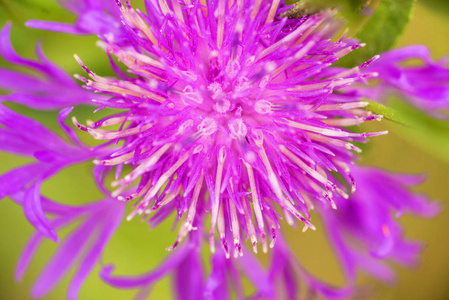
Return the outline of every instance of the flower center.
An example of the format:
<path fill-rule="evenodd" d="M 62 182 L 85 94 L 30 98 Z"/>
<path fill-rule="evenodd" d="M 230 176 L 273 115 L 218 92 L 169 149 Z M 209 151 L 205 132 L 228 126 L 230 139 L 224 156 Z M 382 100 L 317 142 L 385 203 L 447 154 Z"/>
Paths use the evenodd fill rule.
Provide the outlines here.
<path fill-rule="evenodd" d="M 177 110 L 189 108 L 194 112 L 190 114 L 197 116 L 203 121 L 197 126 L 202 135 L 211 135 L 220 129 L 233 139 L 241 139 L 245 138 L 250 128 L 272 123 L 272 119 L 268 117 L 274 107 L 272 103 L 279 95 L 268 95 L 271 101 L 265 99 L 265 88 L 271 80 L 270 72 L 275 69 L 276 64 L 272 62 L 255 63 L 255 57 L 248 58 L 243 66 L 229 53 L 232 51 L 217 51 L 209 49 L 208 53 L 203 52 L 196 54 L 195 61 L 196 73 L 189 72 L 188 76 L 183 76 L 183 88 L 178 88 L 168 95 L 167 101 L 173 101 L 173 108 Z"/>

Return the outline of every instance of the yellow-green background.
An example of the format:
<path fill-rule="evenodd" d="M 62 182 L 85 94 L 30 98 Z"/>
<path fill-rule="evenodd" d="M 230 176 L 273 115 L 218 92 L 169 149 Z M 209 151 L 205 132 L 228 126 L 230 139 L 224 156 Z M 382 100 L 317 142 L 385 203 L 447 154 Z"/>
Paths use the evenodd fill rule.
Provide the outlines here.
<path fill-rule="evenodd" d="M 380 283 L 364 276 L 360 277 L 360 284 L 374 286 L 372 299 L 449 299 L 449 212 L 446 208 L 437 218 L 427 220 L 406 216 L 401 219 L 408 237 L 422 240 L 426 246 L 419 265 L 413 269 L 395 268 L 399 274 L 397 282 L 392 286 Z M 42 39 L 44 52 L 54 61 L 71 74 L 83 72 L 71 56 L 76 53 L 98 74 L 111 73 L 106 55 L 94 46 L 96 37 L 75 37 L 57 33 L 51 33 L 25 28 L 23 23 L 30 18 L 74 21 L 74 16 L 55 5 L 55 0 L 0 0 L 0 26 L 4 25 L 7 20 L 13 20 L 12 41 L 18 53 L 26 57 L 34 57 L 34 45 L 38 39 Z M 425 172 L 429 179 L 415 190 L 426 193 L 445 206 L 449 201 L 449 163 L 432 156 L 432 152 L 416 143 L 414 134 L 384 120 L 381 124 L 368 125 L 370 129 L 389 129 L 390 135 L 371 139 L 370 148 L 363 154 L 362 163 L 380 166 L 393 171 L 416 173 Z M 21 208 L 5 198 L 0 203 L 0 299 L 28 299 L 32 283 L 55 248 L 53 243 L 47 241 L 38 253 L 22 283 L 16 283 L 13 278 L 15 266 L 21 251 L 33 230 L 24 217 Z M 156 266 L 166 255 L 165 248 L 175 240 L 175 233 L 170 232 L 170 222 L 166 222 L 155 230 L 149 231 L 146 226 L 136 220 L 123 223 L 104 253 L 103 259 L 105 263 L 115 262 L 117 275 L 144 273 Z M 421 43 L 428 45 L 435 59 L 449 53 L 449 7 L 444 0 L 438 1 L 423 0 L 417 4 L 412 21 L 398 46 Z M 337 262 L 319 227 L 317 232 L 308 231 L 304 234 L 298 229 L 285 229 L 293 248 L 303 264 L 314 274 L 337 285 L 344 282 Z M 102 197 L 91 181 L 90 162 L 66 170 L 43 185 L 42 189 L 44 194 L 65 203 L 86 203 Z M 80 299 L 132 299 L 136 291 L 115 290 L 98 280 L 98 266 L 85 283 L 80 294 Z M 4 172 L 30 160 L 0 153 L 0 173 Z M 155 286 L 150 299 L 170 299 L 172 295 L 170 281 L 166 279 Z M 57 128 L 54 113 L 22 110 L 26 114 L 36 118 L 48 127 Z M 44 299 L 64 299 L 71 273 Z M 83 120 L 89 109 L 78 109 L 74 112 Z M 0 66 L 5 66 L 4 62 L 0 60 Z"/>

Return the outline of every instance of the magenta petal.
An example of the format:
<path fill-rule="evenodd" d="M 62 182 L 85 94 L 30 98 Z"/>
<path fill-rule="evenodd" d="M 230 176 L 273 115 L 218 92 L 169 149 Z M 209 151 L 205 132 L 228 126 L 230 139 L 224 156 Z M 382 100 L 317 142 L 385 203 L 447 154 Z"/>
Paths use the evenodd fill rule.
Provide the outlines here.
<path fill-rule="evenodd" d="M 62 6 L 78 15 L 78 19 L 75 24 L 69 24 L 49 21 L 33 20 L 27 22 L 26 25 L 30 27 L 44 30 L 61 32 L 71 34 L 90 34 L 115 35 L 116 39 L 125 38 L 124 31 L 120 26 L 120 12 L 118 6 L 115 1 L 106 0 L 88 1 L 60 1 Z"/>
<path fill-rule="evenodd" d="M 61 110 L 58 115 L 58 121 L 61 127 L 72 142 L 76 144 L 82 148 L 85 147 L 80 141 L 76 133 L 73 129 L 66 125 L 65 126 L 65 121 L 68 115 L 72 112 L 73 108 L 74 107 L 68 107 Z"/>
<path fill-rule="evenodd" d="M 59 242 L 59 238 L 55 231 L 50 224 L 47 218 L 42 209 L 40 201 L 40 181 L 31 186 L 28 190 L 25 195 L 23 203 L 23 207 L 25 215 L 31 224 L 39 231 L 46 236 L 51 240 L 57 243 Z"/>
<path fill-rule="evenodd" d="M 66 216 L 69 218 L 73 215 L 77 215 L 88 210 L 88 207 L 82 206 L 71 206 L 63 204 L 58 203 L 45 197 L 41 197 L 41 204 L 42 208 L 46 213 L 61 216 Z"/>
<path fill-rule="evenodd" d="M 114 200 L 112 200 L 107 203 L 108 207 L 104 210 L 100 210 L 99 214 L 107 214 L 112 217 L 106 219 L 100 224 L 98 224 L 98 236 L 93 244 L 90 248 L 90 251 L 83 258 L 77 271 L 71 282 L 68 292 L 68 300 L 76 300 L 80 289 L 85 280 L 99 260 L 105 247 L 121 222 L 124 214 L 124 203 Z M 97 217 L 101 219 L 101 216 Z"/>
<path fill-rule="evenodd" d="M 357 263 L 363 269 L 370 274 L 387 282 L 391 282 L 395 280 L 396 276 L 393 270 L 384 263 L 375 258 L 368 256 L 364 254 L 355 251 L 351 253 L 353 258 Z"/>
<path fill-rule="evenodd" d="M 86 9 L 87 8 L 87 4 L 92 1 L 80 0 L 57 0 L 58 3 L 65 8 L 70 11 L 74 13 L 80 13 Z"/>
<path fill-rule="evenodd" d="M 31 60 L 27 60 L 20 57 L 14 50 L 11 44 L 10 40 L 11 22 L 8 22 L 3 28 L 0 32 L 0 54 L 4 59 L 13 64 L 20 65 L 42 71 L 44 71 L 43 67 L 38 63 Z"/>
<path fill-rule="evenodd" d="M 32 293 L 33 297 L 42 297 L 54 288 L 54 287 L 73 266 L 80 257 L 81 261 L 79 267 L 70 285 L 68 295 L 69 299 L 76 299 L 79 290 L 82 284 L 93 268 L 98 261 L 106 245 L 122 220 L 124 211 L 124 203 L 113 199 L 109 199 L 78 207 L 72 207 L 56 203 L 43 197 L 42 202 L 42 207 L 45 212 L 57 215 L 49 225 L 52 228 L 59 229 L 68 225 L 77 219 L 79 219 L 83 222 L 69 234 L 58 247 L 55 253 L 37 279 L 33 287 Z M 43 239 L 42 233 L 36 233 L 30 240 L 27 246 L 26 246 L 20 259 L 16 271 L 16 279 L 20 280 L 28 266 L 35 252 L 41 243 Z"/>
<path fill-rule="evenodd" d="M 39 233 L 35 233 L 29 240 L 20 257 L 16 267 L 15 278 L 16 281 L 21 281 L 37 249 L 43 241 L 45 237 L 41 234 Z"/>
<path fill-rule="evenodd" d="M 204 289 L 204 293 L 203 297 L 208 300 L 216 299 L 221 300 L 229 299 L 229 294 L 231 289 L 228 278 L 226 276 L 226 258 L 224 254 L 220 250 L 220 253 L 217 253 L 212 256 L 211 268 L 211 272 L 205 284 Z"/>
<path fill-rule="evenodd" d="M 16 139 L 22 139 L 34 144 L 33 146 L 39 149 L 50 149 L 61 153 L 67 155 L 79 153 L 79 150 L 67 143 L 57 135 L 39 123 L 29 118 L 22 116 L 0 104 L 0 123 L 7 129 L 15 133 L 16 135 Z"/>
<path fill-rule="evenodd" d="M 15 71 L 0 69 L 0 88 L 4 89 L 13 90 L 21 89 L 30 92 L 40 92 L 44 91 L 49 88 L 49 84 L 31 76 Z"/>
<path fill-rule="evenodd" d="M 266 271 L 264 271 L 259 262 L 253 257 L 251 253 L 247 252 L 244 255 L 245 257 L 238 260 L 238 262 L 244 271 L 246 275 L 252 283 L 263 298 L 270 299 L 274 299 L 275 295 L 272 284 L 271 284 L 269 276 Z"/>
<path fill-rule="evenodd" d="M 79 88 L 79 86 L 75 80 L 61 68 L 46 57 L 43 51 L 41 42 L 38 42 L 36 48 L 36 54 L 39 60 L 45 67 L 46 74 L 49 78 L 53 79 L 59 83 L 63 84 L 64 87 L 69 87 L 74 88 L 72 92 L 76 91 L 83 92 L 83 90 Z"/>
<path fill-rule="evenodd" d="M 29 240 L 27 244 L 23 250 L 21 255 L 17 264 L 15 276 L 16 281 L 21 281 L 35 253 L 40 245 L 43 241 L 45 237 L 40 233 L 36 232 Z M 51 225 L 55 228 L 59 228 L 64 226 L 73 220 L 70 218 L 59 218 L 52 221 Z"/>
<path fill-rule="evenodd" d="M 187 257 L 187 259 L 182 262 L 176 270 L 174 276 L 174 286 L 177 297 L 177 299 L 181 300 L 200 299 L 203 297 L 203 283 L 204 277 L 203 273 L 199 249 L 192 249 L 192 254 Z"/>
<path fill-rule="evenodd" d="M 8 131 L 0 127 L 0 148 L 2 151 L 11 153 L 17 155 L 29 156 L 32 157 L 35 151 L 39 151 L 42 149 L 33 143 L 32 143 L 27 139 L 22 138 L 14 132 Z"/>
<path fill-rule="evenodd" d="M 339 257 L 340 263 L 348 281 L 352 284 L 356 278 L 356 264 L 353 258 L 351 252 L 347 248 L 343 239 L 338 230 L 338 224 L 330 220 L 332 219 L 325 216 L 323 216 L 327 230 L 327 233 L 332 244 L 334 250 Z"/>
<path fill-rule="evenodd" d="M 91 34 L 90 32 L 86 32 L 86 31 L 79 28 L 75 25 L 57 22 L 48 21 L 36 20 L 31 20 L 26 22 L 26 26 L 33 28 L 38 29 L 49 31 L 53 31 L 77 35 L 84 35 Z"/>
<path fill-rule="evenodd" d="M 8 22 L 0 32 L 0 54 L 8 62 L 15 65 L 23 66 L 34 71 L 38 74 L 0 69 L 0 87 L 1 87 L 11 92 L 9 94 L 0 96 L 0 101 L 13 101 L 37 109 L 53 109 L 76 104 L 89 104 L 92 96 L 87 92 L 77 85 L 75 81 L 60 68 L 47 59 L 43 53 L 39 43 L 36 49 L 37 55 L 39 60 L 37 61 L 21 58 L 14 50 L 10 41 L 10 36 L 11 24 Z"/>
<path fill-rule="evenodd" d="M 0 176 L 0 199 L 10 194 L 15 193 L 21 189 L 22 189 L 29 183 L 34 181 L 45 173 L 49 168 L 45 164 L 39 163 L 33 163 L 12 170 Z"/>
<path fill-rule="evenodd" d="M 48 292 L 52 290 L 55 286 L 69 270 L 76 261 L 76 260 L 82 253 L 84 247 L 94 233 L 91 228 L 95 227 L 96 220 L 88 220 L 68 236 L 58 248 L 56 252 L 39 276 L 34 285 L 32 291 L 32 295 L 37 298 L 45 296 Z"/>

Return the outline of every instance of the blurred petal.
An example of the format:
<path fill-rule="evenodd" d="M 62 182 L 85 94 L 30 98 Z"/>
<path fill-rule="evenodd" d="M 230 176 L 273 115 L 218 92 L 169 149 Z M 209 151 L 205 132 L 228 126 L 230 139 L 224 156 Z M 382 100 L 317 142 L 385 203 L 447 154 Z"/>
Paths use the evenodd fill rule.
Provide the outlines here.
<path fill-rule="evenodd" d="M 91 103 L 92 95 L 84 90 L 67 74 L 61 69 L 46 58 L 43 53 L 39 43 L 36 50 L 39 61 L 25 59 L 19 56 L 14 50 L 10 41 L 10 37 L 11 23 L 7 23 L 0 33 L 0 54 L 5 60 L 14 65 L 22 66 L 28 69 L 35 71 L 37 75 L 24 73 L 0 68 L 0 87 L 11 92 L 9 94 L 0 96 L 0 101 L 12 101 L 37 109 L 54 109 L 76 104 L 87 104 Z"/>
<path fill-rule="evenodd" d="M 449 71 L 446 58 L 438 62 L 434 62 L 429 51 L 425 46 L 419 45 L 415 45 L 389 51 L 381 55 L 379 59 L 366 69 L 370 72 L 376 72 L 379 74 L 378 79 L 380 83 L 376 86 L 372 87 L 360 87 L 361 96 L 366 96 L 371 99 L 381 101 L 385 101 L 391 93 L 395 93 L 402 96 L 413 104 L 435 115 L 442 109 L 449 109 Z M 410 61 L 415 59 L 420 60 L 420 64 L 406 64 Z"/>

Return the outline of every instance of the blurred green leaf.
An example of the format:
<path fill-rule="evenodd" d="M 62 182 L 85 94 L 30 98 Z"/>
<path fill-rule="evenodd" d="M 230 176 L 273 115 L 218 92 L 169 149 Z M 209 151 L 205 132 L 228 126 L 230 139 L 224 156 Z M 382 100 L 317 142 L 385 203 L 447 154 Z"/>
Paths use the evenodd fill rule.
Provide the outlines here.
<path fill-rule="evenodd" d="M 410 126 L 399 126 L 396 128 L 400 136 L 412 144 L 420 148 L 433 156 L 440 158 L 444 161 L 449 162 L 449 124 L 448 120 L 442 120 L 434 117 L 410 105 L 396 99 L 391 100 L 391 106 L 395 109 L 400 119 Z"/>
<path fill-rule="evenodd" d="M 351 66 L 360 65 L 374 56 L 392 48 L 400 36 L 404 31 L 411 18 L 412 10 L 416 0 L 380 0 L 372 15 L 361 28 L 355 37 L 365 44 L 366 42 L 366 46 L 343 58 L 340 64 L 346 66 Z"/>
<path fill-rule="evenodd" d="M 365 107 L 365 109 L 377 115 L 381 115 L 387 120 L 403 125 L 407 125 L 407 123 L 405 119 L 403 119 L 401 114 L 395 109 L 391 107 L 386 106 L 382 104 L 374 102 L 368 100 L 364 100 L 364 101 L 369 103 L 369 105 Z"/>

